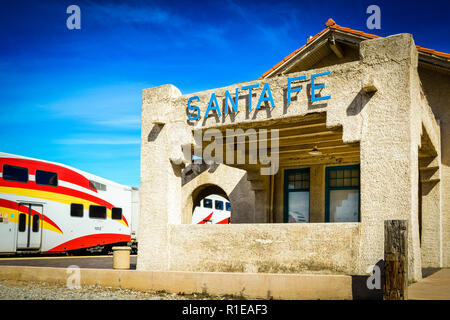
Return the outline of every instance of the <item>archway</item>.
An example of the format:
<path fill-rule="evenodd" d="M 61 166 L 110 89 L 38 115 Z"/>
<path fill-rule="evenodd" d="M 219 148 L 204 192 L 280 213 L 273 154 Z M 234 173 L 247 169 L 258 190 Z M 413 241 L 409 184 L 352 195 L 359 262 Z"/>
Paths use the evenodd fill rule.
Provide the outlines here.
<path fill-rule="evenodd" d="M 219 186 L 212 184 L 203 184 L 195 189 L 192 193 L 191 224 L 206 224 L 210 223 L 215 224 L 226 224 L 230 223 L 231 215 L 231 202 L 226 192 Z"/>

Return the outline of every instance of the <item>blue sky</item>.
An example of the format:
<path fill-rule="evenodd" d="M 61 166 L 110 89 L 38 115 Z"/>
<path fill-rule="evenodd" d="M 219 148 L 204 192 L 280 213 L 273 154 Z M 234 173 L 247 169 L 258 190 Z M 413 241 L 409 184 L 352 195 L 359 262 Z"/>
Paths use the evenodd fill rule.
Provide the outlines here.
<path fill-rule="evenodd" d="M 0 2 L 0 115 L 2 122 L 0 133 L 0 151 L 60 162 L 127 185 L 140 186 L 140 118 L 142 89 L 172 83 L 185 94 L 255 79 L 294 50 L 302 46 L 309 35 L 314 35 L 324 28 L 325 21 L 331 17 L 340 25 L 383 36 L 405 32 L 412 33 L 417 45 L 450 53 L 448 17 L 450 6 L 449 1 L 290 1 L 257 1 L 253 2 L 231 1 L 89 1 L 8 0 Z M 72 3 L 81 8 L 81 30 L 70 30 L 65 26 L 68 15 L 65 10 Z M 373 3 L 381 7 L 381 30 L 368 30 L 366 8 Z"/>

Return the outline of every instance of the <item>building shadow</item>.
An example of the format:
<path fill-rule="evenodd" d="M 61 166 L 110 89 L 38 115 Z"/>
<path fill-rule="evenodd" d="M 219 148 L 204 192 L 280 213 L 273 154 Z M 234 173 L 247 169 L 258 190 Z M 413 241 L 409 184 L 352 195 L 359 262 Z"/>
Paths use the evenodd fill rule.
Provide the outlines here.
<path fill-rule="evenodd" d="M 352 292 L 353 300 L 383 300 L 384 290 L 385 277 L 384 266 L 384 260 L 379 260 L 376 265 L 379 267 L 381 273 L 380 284 L 380 289 L 369 289 L 367 283 L 371 275 L 355 275 L 351 276 L 352 278 Z"/>

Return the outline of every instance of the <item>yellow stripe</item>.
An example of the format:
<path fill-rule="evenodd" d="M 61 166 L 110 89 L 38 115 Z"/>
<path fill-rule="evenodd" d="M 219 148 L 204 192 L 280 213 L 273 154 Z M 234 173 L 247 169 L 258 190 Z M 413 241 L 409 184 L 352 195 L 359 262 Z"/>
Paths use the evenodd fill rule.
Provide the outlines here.
<path fill-rule="evenodd" d="M 18 223 L 18 217 L 19 213 L 23 213 L 17 210 L 9 208 L 4 207 L 0 207 L 1 212 L 3 215 L 4 220 L 5 218 L 4 214 L 6 213 L 8 215 L 7 218 L 9 223 Z M 43 223 L 42 228 L 62 234 L 62 232 L 54 226 L 44 220 Z M 13 214 L 13 218 L 11 218 L 11 214 Z M 27 214 L 28 216 L 28 213 L 24 213 Z"/>
<path fill-rule="evenodd" d="M 44 256 L 38 257 L 23 257 L 19 258 L 15 257 L 5 258 L 0 258 L 0 261 L 11 260 L 35 260 L 54 259 L 77 259 L 96 258 L 113 258 L 113 255 L 96 255 L 92 256 L 56 256 L 48 257 Z M 129 256 L 136 256 L 138 255 L 132 254 Z"/>
<path fill-rule="evenodd" d="M 69 205 L 72 203 L 84 204 L 82 205 L 88 207 L 91 205 L 100 205 L 97 203 L 93 202 L 77 197 L 62 194 L 58 193 L 39 190 L 35 190 L 22 188 L 6 187 L 0 187 L 0 193 L 4 193 L 24 196 L 36 198 L 44 199 L 57 202 L 62 203 Z M 107 208 L 107 217 L 111 218 L 111 210 Z M 126 226 L 125 222 L 123 220 L 114 220 L 121 223 Z"/>

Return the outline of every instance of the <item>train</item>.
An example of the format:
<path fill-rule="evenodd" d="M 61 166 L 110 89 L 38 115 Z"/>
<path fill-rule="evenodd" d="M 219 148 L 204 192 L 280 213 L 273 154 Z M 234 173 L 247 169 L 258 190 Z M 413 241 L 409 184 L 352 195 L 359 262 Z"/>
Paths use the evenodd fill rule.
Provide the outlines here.
<path fill-rule="evenodd" d="M 96 253 L 106 253 L 111 251 L 112 246 L 123 245 L 131 246 L 133 253 L 137 251 L 137 230 L 139 215 L 139 189 L 123 185 L 63 164 L 0 152 L 0 254 L 37 253 L 75 253 L 79 252 Z"/>
<path fill-rule="evenodd" d="M 48 254 L 81 254 L 110 253 L 113 246 L 130 246 L 133 253 L 137 253 L 138 241 L 139 207 L 139 188 L 126 186 L 60 163 L 0 152 L 0 255 L 39 253 Z M 231 205 L 227 199 L 219 195 L 212 194 L 201 200 L 199 205 L 193 211 L 192 224 L 229 224 L 231 220 Z"/>
<path fill-rule="evenodd" d="M 208 196 L 207 196 L 201 200 L 199 206 L 195 207 L 192 218 L 192 224 L 227 224 L 231 223 L 231 205 L 229 201 L 225 198 L 219 195 L 213 194 Z"/>

